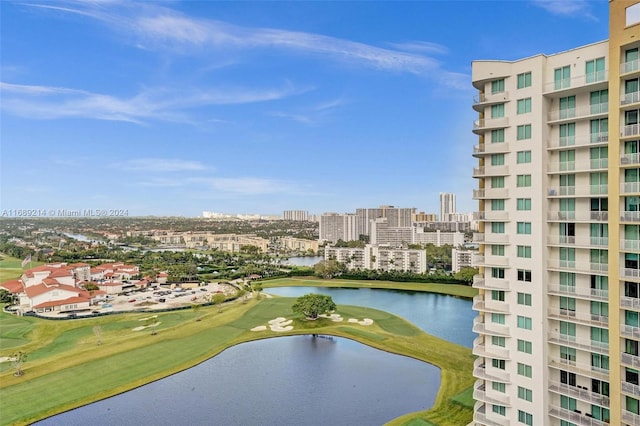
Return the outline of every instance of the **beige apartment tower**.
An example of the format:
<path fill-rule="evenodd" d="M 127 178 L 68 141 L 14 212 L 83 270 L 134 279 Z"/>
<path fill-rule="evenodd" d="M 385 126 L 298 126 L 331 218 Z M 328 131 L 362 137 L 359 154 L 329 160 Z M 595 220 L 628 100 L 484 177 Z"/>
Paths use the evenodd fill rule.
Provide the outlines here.
<path fill-rule="evenodd" d="M 477 357 L 474 368 L 474 425 L 640 425 L 640 65 L 640 1 L 610 0 L 609 40 L 550 55 L 539 55 L 516 61 L 475 61 L 472 65 L 472 81 L 478 92 L 473 107 L 479 116 L 472 131 L 479 136 L 472 153 L 479 161 L 472 175 L 479 180 L 474 195 L 479 204 L 480 233 L 473 235 L 481 250 L 477 259 L 480 272 L 472 284 L 480 290 L 472 305 L 478 314 L 473 326 L 477 335 L 472 351 Z"/>

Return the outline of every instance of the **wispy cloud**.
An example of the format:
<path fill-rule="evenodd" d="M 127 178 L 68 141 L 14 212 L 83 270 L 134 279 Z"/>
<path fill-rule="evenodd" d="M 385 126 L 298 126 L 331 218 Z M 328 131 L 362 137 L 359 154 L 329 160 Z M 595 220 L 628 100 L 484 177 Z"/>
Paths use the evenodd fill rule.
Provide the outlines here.
<path fill-rule="evenodd" d="M 178 88 L 148 88 L 128 98 L 102 94 L 68 88 L 32 85 L 23 85 L 0 82 L 0 92 L 3 96 L 2 109 L 19 116 L 42 119 L 71 118 L 87 118 L 142 123 L 148 120 L 161 120 L 181 122 L 191 121 L 184 112 L 191 108 L 207 106 L 256 103 L 276 100 L 300 94 L 312 89 L 295 87 L 289 83 L 277 88 L 258 88 L 224 87 L 216 89 Z"/>
<path fill-rule="evenodd" d="M 142 48 L 164 50 L 173 48 L 181 54 L 190 53 L 190 49 L 198 49 L 209 54 L 212 47 L 221 50 L 256 49 L 267 48 L 294 51 L 314 55 L 320 55 L 326 58 L 355 65 L 387 71 L 408 73 L 431 77 L 448 73 L 439 61 L 425 54 L 428 53 L 442 53 L 447 50 L 441 45 L 424 41 L 414 41 L 395 44 L 393 49 L 384 48 L 349 40 L 312 33 L 277 29 L 244 27 L 217 20 L 209 20 L 190 17 L 166 7 L 150 3 L 134 3 L 126 2 L 110 8 L 100 4 L 73 3 L 68 7 L 41 5 L 34 6 L 60 10 L 92 17 L 101 21 L 124 34 L 135 37 L 131 43 Z M 446 78 L 440 81 L 445 84 L 454 79 Z"/>
<path fill-rule="evenodd" d="M 201 171 L 207 169 L 205 165 L 198 161 L 193 161 L 177 159 L 163 158 L 142 158 L 138 159 L 132 159 L 117 163 L 112 163 L 111 167 L 129 171 L 154 172 L 166 172 L 189 171 Z"/>
<path fill-rule="evenodd" d="M 532 0 L 532 3 L 536 6 L 540 7 L 552 14 L 562 16 L 587 18 L 598 22 L 599 18 L 593 15 L 589 2 L 585 0 Z"/>
<path fill-rule="evenodd" d="M 320 103 L 306 108 L 302 108 L 295 112 L 273 111 L 268 114 L 272 116 L 289 119 L 304 124 L 316 124 L 329 115 L 335 110 L 346 104 L 348 102 L 341 98 L 337 98 Z"/>

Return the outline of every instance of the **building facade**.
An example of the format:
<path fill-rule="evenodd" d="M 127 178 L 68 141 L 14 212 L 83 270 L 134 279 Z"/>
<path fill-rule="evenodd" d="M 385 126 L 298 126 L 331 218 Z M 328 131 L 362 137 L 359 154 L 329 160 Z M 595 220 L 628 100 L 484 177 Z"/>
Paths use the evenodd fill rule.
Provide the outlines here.
<path fill-rule="evenodd" d="M 307 211 L 299 210 L 285 210 L 283 213 L 283 219 L 285 220 L 296 221 L 305 221 L 309 220 L 309 216 Z"/>
<path fill-rule="evenodd" d="M 354 214 L 323 213 L 320 218 L 319 233 L 319 240 L 335 243 L 339 240 L 348 241 L 358 240 L 360 225 L 359 227 L 360 220 L 358 216 Z"/>
<path fill-rule="evenodd" d="M 440 211 L 440 215 L 439 219 L 443 222 L 447 222 L 452 220 L 450 215 L 451 215 L 456 213 L 456 199 L 455 194 L 451 193 L 439 193 Z"/>
<path fill-rule="evenodd" d="M 419 274 L 427 271 L 426 251 L 422 250 L 397 248 L 386 245 L 367 244 L 364 248 L 332 247 L 329 246 L 325 247 L 325 259 L 331 259 L 336 260 L 346 265 L 347 269 L 352 270 L 364 270 L 397 271 L 410 272 Z"/>
<path fill-rule="evenodd" d="M 479 184 L 473 195 L 479 202 L 479 232 L 473 236 L 480 249 L 479 274 L 472 284 L 481 291 L 472 304 L 478 313 L 473 326 L 478 335 L 472 351 L 477 357 L 473 373 L 477 380 L 474 389 L 475 403 L 473 425 L 640 425 L 640 235 L 640 69 L 637 56 L 640 45 L 640 2 L 612 0 L 610 4 L 610 40 L 551 55 L 540 55 L 516 61 L 475 61 L 472 66 L 472 81 L 479 94 L 472 105 L 479 115 L 473 130 L 480 142 L 472 149 L 479 165 L 472 171 Z"/>

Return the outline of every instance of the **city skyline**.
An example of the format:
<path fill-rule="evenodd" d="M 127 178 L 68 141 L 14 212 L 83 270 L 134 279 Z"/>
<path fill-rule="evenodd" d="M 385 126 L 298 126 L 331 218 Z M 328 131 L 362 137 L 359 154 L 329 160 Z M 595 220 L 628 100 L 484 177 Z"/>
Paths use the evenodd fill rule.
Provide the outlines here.
<path fill-rule="evenodd" d="M 472 146 L 477 142 L 471 131 L 476 115 L 470 105 L 475 92 L 471 84 L 471 60 L 482 58 L 513 60 L 542 53 L 548 54 L 607 39 L 607 2 L 563 1 L 504 2 L 491 9 L 478 2 L 179 2 L 161 3 L 99 2 L 68 2 L 1 2 L 2 79 L 0 84 L 2 129 L 1 208 L 54 210 L 99 209 L 126 210 L 130 216 L 157 215 L 199 216 L 205 210 L 227 213 L 281 214 L 285 210 L 304 210 L 317 214 L 330 211 L 343 212 L 386 204 L 436 212 L 439 192 L 455 193 L 459 212 L 478 210 L 472 198 Z M 563 27 L 562 38 L 540 27 Z M 451 19 L 427 19 L 435 15 Z"/>

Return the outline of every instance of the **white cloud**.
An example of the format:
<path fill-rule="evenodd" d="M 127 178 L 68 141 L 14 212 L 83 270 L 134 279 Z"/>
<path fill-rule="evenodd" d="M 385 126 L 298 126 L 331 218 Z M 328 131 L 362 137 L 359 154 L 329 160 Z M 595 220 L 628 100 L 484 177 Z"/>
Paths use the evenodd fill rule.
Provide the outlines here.
<path fill-rule="evenodd" d="M 544 9 L 550 13 L 556 15 L 572 17 L 585 17 L 596 21 L 599 19 L 592 14 L 589 3 L 585 0 L 532 0 L 533 4 Z"/>
<path fill-rule="evenodd" d="M 139 158 L 111 164 L 112 167 L 124 170 L 133 171 L 156 172 L 166 172 L 189 171 L 199 171 L 207 169 L 201 162 L 167 158 Z"/>
<path fill-rule="evenodd" d="M 354 41 L 312 33 L 277 29 L 244 27 L 221 21 L 192 18 L 171 9 L 152 3 L 127 3 L 108 8 L 101 4 L 98 6 L 81 3 L 73 7 L 55 7 L 56 9 L 89 16 L 104 22 L 123 33 L 134 36 L 133 44 L 140 47 L 165 51 L 171 48 L 181 54 L 191 53 L 191 49 L 200 49 L 201 53 L 211 54 L 211 48 L 226 50 L 271 48 L 320 55 L 334 60 L 386 71 L 403 72 L 429 77 L 433 77 L 448 73 L 437 60 L 425 55 L 425 53 L 441 53 L 446 50 L 443 46 L 425 41 L 413 41 L 395 44 L 396 49 L 388 49 Z M 446 78 L 440 81 L 444 84 L 451 80 Z M 54 8 L 50 6 L 37 5 L 39 7 Z"/>
<path fill-rule="evenodd" d="M 277 88 L 260 88 L 224 87 L 203 89 L 191 88 L 178 89 L 156 88 L 149 88 L 129 98 L 123 98 L 68 88 L 0 83 L 0 91 L 3 95 L 2 109 L 19 116 L 38 119 L 83 118 L 131 122 L 140 124 L 148 120 L 160 120 L 182 122 L 190 122 L 185 112 L 190 108 L 219 105 L 242 104 L 271 101 L 301 94 L 312 89 L 308 88 L 298 88 L 289 83 Z"/>

